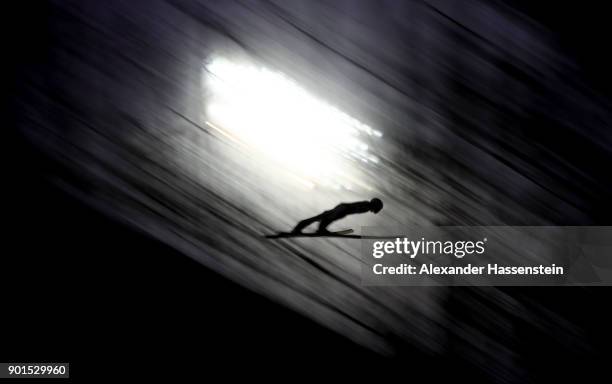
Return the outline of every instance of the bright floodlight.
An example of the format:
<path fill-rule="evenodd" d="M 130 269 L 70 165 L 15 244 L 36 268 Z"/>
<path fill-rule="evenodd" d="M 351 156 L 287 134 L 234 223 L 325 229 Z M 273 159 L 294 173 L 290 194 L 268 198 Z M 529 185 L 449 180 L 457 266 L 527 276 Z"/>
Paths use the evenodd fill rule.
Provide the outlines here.
<path fill-rule="evenodd" d="M 364 163 L 377 163 L 378 159 L 368 151 L 368 146 L 363 142 L 364 137 L 378 138 L 382 136 L 380 132 L 375 130 L 309 94 L 295 83 L 282 74 L 258 67 L 233 63 L 225 59 L 216 59 L 206 67 L 209 95 L 207 99 L 207 124 L 222 133 L 226 138 L 230 138 L 312 184 L 333 187 L 343 186 L 350 188 L 356 185 L 367 186 L 355 178 L 356 167 Z"/>

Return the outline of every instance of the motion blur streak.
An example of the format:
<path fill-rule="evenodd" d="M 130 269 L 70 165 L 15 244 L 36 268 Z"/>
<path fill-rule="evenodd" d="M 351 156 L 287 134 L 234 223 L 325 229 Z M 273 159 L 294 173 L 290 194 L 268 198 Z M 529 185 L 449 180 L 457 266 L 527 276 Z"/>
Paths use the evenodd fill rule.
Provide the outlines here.
<path fill-rule="evenodd" d="M 342 202 L 381 197 L 386 207 L 380 214 L 345 219 L 340 226 L 358 230 L 361 225 L 559 225 L 604 224 L 610 218 L 610 174 L 600 169 L 612 159 L 609 102 L 579 72 L 572 56 L 556 44 L 550 31 L 507 5 L 474 0 L 462 2 L 354 1 L 151 1 L 145 2 L 54 1 L 51 5 L 54 18 L 49 21 L 48 49 L 24 71 L 23 87 L 19 95 L 22 134 L 59 168 L 51 176 L 64 189 L 103 212 L 147 232 L 230 279 L 295 310 L 365 346 L 384 354 L 393 354 L 410 344 L 437 356 L 460 354 L 460 358 L 491 376 L 507 381 L 527 381 L 516 356 L 538 352 L 527 346 L 528 334 L 548 334 L 557 350 L 582 347 L 585 330 L 557 312 L 549 295 L 534 296 L 527 290 L 416 288 L 369 288 L 359 285 L 359 242 L 335 239 L 266 241 L 261 234 L 291 228 L 297 221 Z M 206 76 L 227 71 L 250 74 L 231 89 Z M 575 297 L 593 293 L 564 290 L 565 306 Z M 277 94 L 275 87 L 288 87 L 287 93 Z"/>

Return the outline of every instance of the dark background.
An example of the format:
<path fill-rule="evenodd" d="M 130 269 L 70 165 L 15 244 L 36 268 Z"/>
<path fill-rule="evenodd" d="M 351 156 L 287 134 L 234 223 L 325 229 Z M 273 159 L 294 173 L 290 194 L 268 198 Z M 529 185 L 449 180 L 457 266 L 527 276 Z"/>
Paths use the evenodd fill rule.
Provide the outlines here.
<path fill-rule="evenodd" d="M 291 380 L 311 373 L 321 378 L 358 379 L 365 375 L 430 380 L 443 377 L 491 380 L 470 361 L 465 361 L 461 342 L 449 338 L 443 356 L 429 356 L 398 340 L 396 356 L 382 357 L 285 308 L 228 281 L 154 239 L 114 221 L 65 194 L 49 182 L 48 176 L 65 172 L 50 158 L 33 148 L 16 128 L 13 98 L 24 86 L 21 75 L 33 62 L 44 63 L 54 35 L 48 33 L 49 20 L 53 18 L 52 6 L 25 4 L 4 9 L 3 25 L 6 104 L 4 139 L 3 213 L 4 229 L 1 274 L 3 303 L 0 357 L 2 361 L 69 361 L 73 380 L 101 377 L 115 378 L 124 374 L 136 377 L 150 374 L 211 376 L 216 373 L 224 377 L 279 377 Z M 606 374 L 610 341 L 609 288 L 509 288 L 505 291 L 554 313 L 570 325 L 587 332 L 576 337 L 583 342 L 573 346 L 563 342 L 568 328 L 552 329 L 526 324 L 510 342 L 522 353 L 517 357 L 527 381 L 580 380 Z M 582 79 L 605 100 L 612 94 L 608 47 L 609 30 L 604 5 L 538 5 L 526 2 L 512 5 L 552 30 L 563 52 L 576 59 Z M 478 321 L 479 313 L 465 313 L 462 301 L 479 300 L 479 290 L 455 287 L 448 317 L 464 321 Z M 586 164 L 594 176 L 603 177 L 609 173 L 609 162 L 578 142 L 572 155 L 574 160 Z M 600 193 L 592 203 L 595 224 L 609 225 L 610 196 Z M 577 143 L 571 138 L 559 137 L 558 148 Z M 496 333 L 494 322 L 486 332 Z"/>

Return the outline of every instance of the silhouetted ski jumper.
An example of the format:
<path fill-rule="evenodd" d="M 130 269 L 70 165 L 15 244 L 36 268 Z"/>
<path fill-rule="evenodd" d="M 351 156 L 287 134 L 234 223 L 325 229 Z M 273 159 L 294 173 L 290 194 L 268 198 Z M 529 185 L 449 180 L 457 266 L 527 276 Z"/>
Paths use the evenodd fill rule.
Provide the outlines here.
<path fill-rule="evenodd" d="M 377 198 L 374 198 L 369 201 L 363 201 L 351 203 L 342 203 L 330 210 L 324 212 L 316 216 L 300 221 L 292 231 L 292 233 L 301 233 L 301 231 L 312 223 L 319 222 L 319 224 L 317 232 L 323 233 L 328 232 L 327 227 L 333 222 L 352 214 L 356 214 L 369 212 L 378 213 L 383 208 L 383 204 L 381 200 Z"/>

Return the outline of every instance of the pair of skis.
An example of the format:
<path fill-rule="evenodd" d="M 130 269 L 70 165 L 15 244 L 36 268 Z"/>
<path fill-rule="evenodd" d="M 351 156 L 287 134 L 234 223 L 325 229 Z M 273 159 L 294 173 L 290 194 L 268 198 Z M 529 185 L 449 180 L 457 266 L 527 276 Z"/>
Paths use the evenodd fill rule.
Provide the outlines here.
<path fill-rule="evenodd" d="M 271 239 L 285 238 L 300 237 L 331 237 L 354 238 L 358 239 L 363 237 L 359 235 L 352 235 L 353 231 L 352 229 L 346 229 L 341 231 L 323 232 L 305 233 L 299 232 L 300 233 L 287 232 L 278 232 L 277 234 L 267 235 L 264 237 Z"/>

